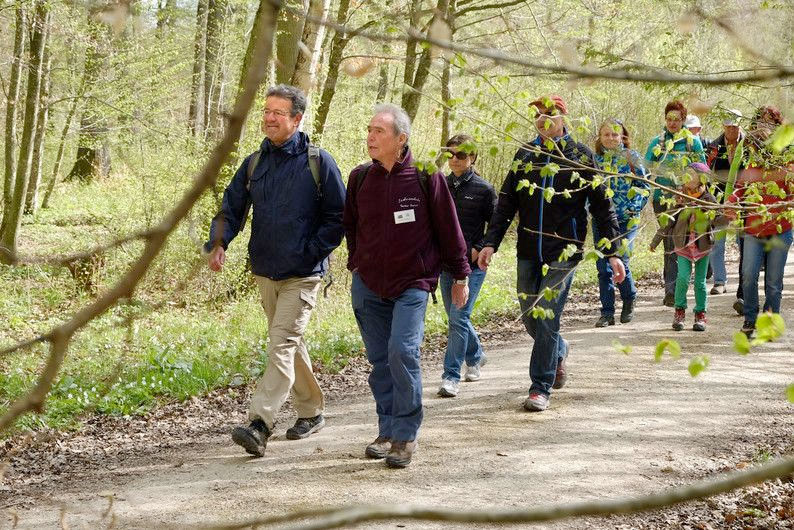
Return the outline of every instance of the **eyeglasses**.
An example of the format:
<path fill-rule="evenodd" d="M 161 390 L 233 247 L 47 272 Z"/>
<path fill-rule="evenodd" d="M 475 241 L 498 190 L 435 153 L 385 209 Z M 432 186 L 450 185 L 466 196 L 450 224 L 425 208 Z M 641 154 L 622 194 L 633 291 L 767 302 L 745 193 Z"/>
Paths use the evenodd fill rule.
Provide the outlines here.
<path fill-rule="evenodd" d="M 264 115 L 266 116 L 270 115 L 274 115 L 278 117 L 285 117 L 289 115 L 289 111 L 279 110 L 275 110 L 265 109 L 264 111 Z"/>
<path fill-rule="evenodd" d="M 458 160 L 464 160 L 469 157 L 469 154 L 465 152 L 461 151 L 458 151 L 454 153 L 451 153 L 453 158 L 454 157 Z"/>

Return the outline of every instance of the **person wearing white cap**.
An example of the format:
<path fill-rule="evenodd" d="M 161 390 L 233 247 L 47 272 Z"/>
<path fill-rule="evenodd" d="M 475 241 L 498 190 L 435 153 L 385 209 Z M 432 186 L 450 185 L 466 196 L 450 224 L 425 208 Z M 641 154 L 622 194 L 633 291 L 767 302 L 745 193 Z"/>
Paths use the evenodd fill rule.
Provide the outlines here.
<path fill-rule="evenodd" d="M 739 142 L 743 140 L 745 135 L 739 125 L 742 115 L 741 111 L 734 109 L 728 109 L 725 114 L 723 121 L 723 134 L 713 141 L 707 151 L 707 162 L 717 179 L 716 186 L 718 193 L 714 193 L 721 203 L 725 200 L 724 196 L 729 172 Z M 721 237 L 718 233 L 715 237 L 715 245 L 709 259 L 713 270 L 713 286 L 710 292 L 712 295 L 725 293 L 727 276 L 724 257 L 726 237 Z M 741 289 L 741 268 L 739 269 L 739 290 L 736 297 L 741 300 L 743 296 Z M 746 161 L 742 160 L 739 167 L 740 171 L 746 167 Z"/>
<path fill-rule="evenodd" d="M 687 116 L 684 126 L 692 133 L 692 134 L 700 139 L 703 146 L 704 150 L 708 150 L 711 144 L 711 141 L 706 139 L 701 135 L 702 127 L 701 121 L 697 115 L 691 114 Z"/>

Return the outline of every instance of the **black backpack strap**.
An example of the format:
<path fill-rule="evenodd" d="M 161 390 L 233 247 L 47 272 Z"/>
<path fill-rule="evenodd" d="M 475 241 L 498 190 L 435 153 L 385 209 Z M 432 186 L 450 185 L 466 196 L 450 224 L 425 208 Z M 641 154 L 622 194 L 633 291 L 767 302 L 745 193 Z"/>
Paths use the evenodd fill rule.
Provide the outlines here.
<path fill-rule="evenodd" d="M 246 204 L 242 220 L 241 227 L 241 231 L 247 219 L 252 206 L 252 201 L 250 197 L 250 185 L 252 177 L 260 159 L 261 150 L 257 150 L 250 156 L 246 170 L 245 190 L 249 192 L 249 198 Z"/>
<path fill-rule="evenodd" d="M 309 144 L 308 149 L 308 164 L 318 191 L 318 196 L 322 198 L 322 189 L 320 171 L 320 148 L 312 144 Z"/>

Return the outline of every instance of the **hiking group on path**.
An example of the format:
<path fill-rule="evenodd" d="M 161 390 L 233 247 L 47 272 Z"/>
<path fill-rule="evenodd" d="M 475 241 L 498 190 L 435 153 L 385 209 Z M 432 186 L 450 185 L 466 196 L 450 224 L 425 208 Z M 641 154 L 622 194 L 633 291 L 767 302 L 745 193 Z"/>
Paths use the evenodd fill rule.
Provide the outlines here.
<path fill-rule="evenodd" d="M 559 95 L 545 96 L 532 102 L 527 115 L 538 134 L 519 148 L 499 192 L 476 171 L 477 149 L 473 136 L 457 133 L 444 146 L 450 174 L 419 170 L 410 150 L 411 122 L 405 110 L 390 104 L 377 104 L 367 130 L 366 145 L 371 161 L 353 168 L 345 186 L 334 158 L 299 130 L 307 99 L 299 88 L 278 84 L 267 91 L 261 129 L 266 136 L 258 150 L 244 160 L 225 191 L 221 210 L 213 220 L 205 250 L 212 271 L 223 268 L 226 248 L 245 225 L 249 209 L 253 212 L 248 251 L 268 325 L 267 367 L 251 399 L 248 425 L 233 428 L 232 440 L 254 456 L 263 456 L 275 426 L 275 416 L 290 394 L 299 419 L 285 434 L 289 440 L 304 438 L 324 427 L 324 396 L 314 374 L 304 335 L 334 249 L 346 239 L 352 281 L 351 303 L 371 367 L 369 382 L 378 415 L 377 437 L 364 448 L 366 456 L 384 460 L 389 467 L 405 468 L 413 457 L 423 416 L 420 354 L 427 301 L 439 284 L 449 326 L 439 397 L 456 397 L 460 381 L 477 381 L 487 360 L 470 317 L 490 263 L 517 214 L 517 287 L 522 320 L 533 341 L 529 367 L 530 387 L 523 408 L 536 412 L 549 408 L 551 391 L 565 386 L 570 345 L 560 334 L 560 321 L 591 220 L 601 305 L 596 327 L 615 325 L 616 290 L 622 300 L 620 323 L 632 321 L 637 293 L 629 263 L 642 212 L 649 198 L 660 225 L 650 247 L 664 246 L 664 304 L 674 308 L 673 330 L 683 330 L 692 271 L 695 296 L 693 331 L 706 330 L 707 276 L 713 270 L 712 294 L 725 293 L 727 282 L 725 263 L 726 225 L 741 218 L 739 281 L 734 309 L 744 316 L 743 332 L 752 335 L 759 312 L 758 278 L 764 267 L 764 310 L 779 314 L 786 260 L 792 241 L 791 208 L 794 192 L 790 146 L 781 154 L 766 145 L 783 119 L 776 107 L 760 106 L 743 130 L 744 117 L 738 109 L 723 112 L 724 133 L 712 142 L 700 137 L 700 121 L 678 100 L 664 106 L 665 129 L 649 145 L 644 158 L 631 148 L 630 133 L 621 120 L 609 117 L 600 126 L 594 150 L 572 138 L 567 104 Z"/>

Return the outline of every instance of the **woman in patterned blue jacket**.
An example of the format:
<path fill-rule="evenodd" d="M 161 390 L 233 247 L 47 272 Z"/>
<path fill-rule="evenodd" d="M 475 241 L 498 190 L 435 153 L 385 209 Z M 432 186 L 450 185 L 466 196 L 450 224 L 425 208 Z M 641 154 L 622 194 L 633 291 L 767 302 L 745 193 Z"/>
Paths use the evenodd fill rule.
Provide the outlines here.
<path fill-rule="evenodd" d="M 629 267 L 629 260 L 637 230 L 640 214 L 648 200 L 651 190 L 641 156 L 630 148 L 629 132 L 621 121 L 613 118 L 607 120 L 600 126 L 598 137 L 595 143 L 596 159 L 599 168 L 607 172 L 603 176 L 607 181 L 617 216 L 622 240 L 626 239 L 625 244 L 619 253 L 626 269 L 626 279 L 618 287 L 622 301 L 621 323 L 631 322 L 637 291 Z M 615 324 L 615 285 L 610 267 L 606 258 L 597 259 L 597 265 L 601 306 L 601 315 L 596 324 L 596 328 Z M 601 237 L 595 225 L 593 225 L 594 244 L 597 245 Z"/>

